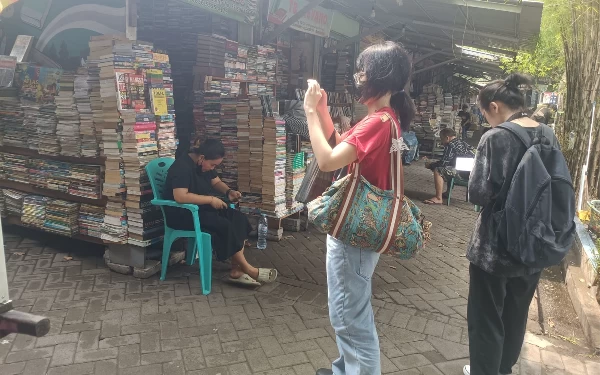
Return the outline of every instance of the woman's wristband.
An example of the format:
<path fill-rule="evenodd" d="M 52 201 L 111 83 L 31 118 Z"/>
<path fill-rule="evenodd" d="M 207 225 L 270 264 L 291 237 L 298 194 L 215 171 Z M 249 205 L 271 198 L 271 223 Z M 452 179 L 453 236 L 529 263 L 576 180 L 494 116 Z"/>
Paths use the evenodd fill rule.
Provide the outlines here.
<path fill-rule="evenodd" d="M 225 194 L 226 198 L 229 198 L 229 195 L 232 190 L 233 189 L 228 189 Z"/>

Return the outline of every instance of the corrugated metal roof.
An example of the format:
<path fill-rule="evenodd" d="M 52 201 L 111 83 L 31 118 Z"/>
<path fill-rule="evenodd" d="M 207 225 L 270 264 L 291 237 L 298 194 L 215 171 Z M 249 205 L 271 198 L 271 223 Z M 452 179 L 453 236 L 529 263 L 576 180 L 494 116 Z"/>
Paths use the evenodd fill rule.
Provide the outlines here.
<path fill-rule="evenodd" d="M 473 53 L 465 53 L 461 46 L 470 47 L 492 54 L 497 53 L 514 55 L 515 51 L 533 46 L 540 29 L 543 3 L 535 1 L 504 0 L 330 0 L 321 5 L 361 18 L 363 28 L 375 27 L 394 21 L 399 22 L 383 31 L 389 39 L 400 41 L 413 50 L 420 50 L 425 53 L 433 50 L 442 51 L 429 59 L 436 63 L 461 57 L 460 61 L 453 61 L 452 65 L 467 67 L 478 74 L 483 73 L 497 75 L 502 73 L 498 66 L 498 61 L 480 58 Z M 371 17 L 373 7 L 375 7 L 375 17 Z"/>
<path fill-rule="evenodd" d="M 505 0 L 377 0 L 330 0 L 326 6 L 335 8 L 348 14 L 361 16 L 368 25 L 375 26 L 396 19 L 402 23 L 387 30 L 386 34 L 393 37 L 395 32 L 400 34 L 403 24 L 407 31 L 420 41 L 429 43 L 438 48 L 452 48 L 456 44 L 476 47 L 482 49 L 489 47 L 514 50 L 530 46 L 539 32 L 543 3 L 530 1 Z M 373 5 L 375 5 L 375 18 L 370 17 Z"/>

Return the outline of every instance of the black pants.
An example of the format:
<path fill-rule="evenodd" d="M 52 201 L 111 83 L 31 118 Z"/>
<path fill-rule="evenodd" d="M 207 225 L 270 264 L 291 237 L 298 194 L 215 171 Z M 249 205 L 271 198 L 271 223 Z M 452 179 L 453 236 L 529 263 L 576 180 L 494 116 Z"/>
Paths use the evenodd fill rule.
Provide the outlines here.
<path fill-rule="evenodd" d="M 470 280 L 468 304 L 468 325 L 471 375 L 487 375 L 510 374 L 512 367 L 518 360 L 526 331 L 528 309 L 539 281 L 541 273 L 526 276 L 510 278 L 494 276 L 470 263 Z"/>

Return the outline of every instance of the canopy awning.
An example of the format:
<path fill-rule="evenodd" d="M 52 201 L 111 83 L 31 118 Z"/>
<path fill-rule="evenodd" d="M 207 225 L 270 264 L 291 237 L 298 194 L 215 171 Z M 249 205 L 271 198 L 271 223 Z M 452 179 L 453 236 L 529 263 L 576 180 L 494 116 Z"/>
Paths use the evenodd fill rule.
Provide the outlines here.
<path fill-rule="evenodd" d="M 429 54 L 428 58 L 437 63 L 446 61 L 450 64 L 461 65 L 475 65 L 479 70 L 495 75 L 501 73 L 498 64 L 501 56 L 514 56 L 518 50 L 534 46 L 540 27 L 543 7 L 543 3 L 535 1 L 503 0 L 328 0 L 321 5 L 351 15 L 358 16 L 363 23 L 363 30 L 397 22 L 383 31 L 389 39 L 401 41 L 410 49 Z M 373 6 L 375 10 L 373 17 Z"/>

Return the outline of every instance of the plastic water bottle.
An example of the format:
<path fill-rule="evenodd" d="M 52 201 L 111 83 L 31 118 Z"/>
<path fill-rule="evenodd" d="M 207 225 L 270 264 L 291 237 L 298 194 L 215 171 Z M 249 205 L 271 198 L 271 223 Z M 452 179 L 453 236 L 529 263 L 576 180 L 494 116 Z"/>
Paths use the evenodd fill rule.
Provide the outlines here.
<path fill-rule="evenodd" d="M 258 227 L 258 237 L 257 248 L 261 250 L 262 250 L 266 249 L 267 245 L 267 236 L 268 228 L 267 217 L 263 214 L 259 220 Z"/>

